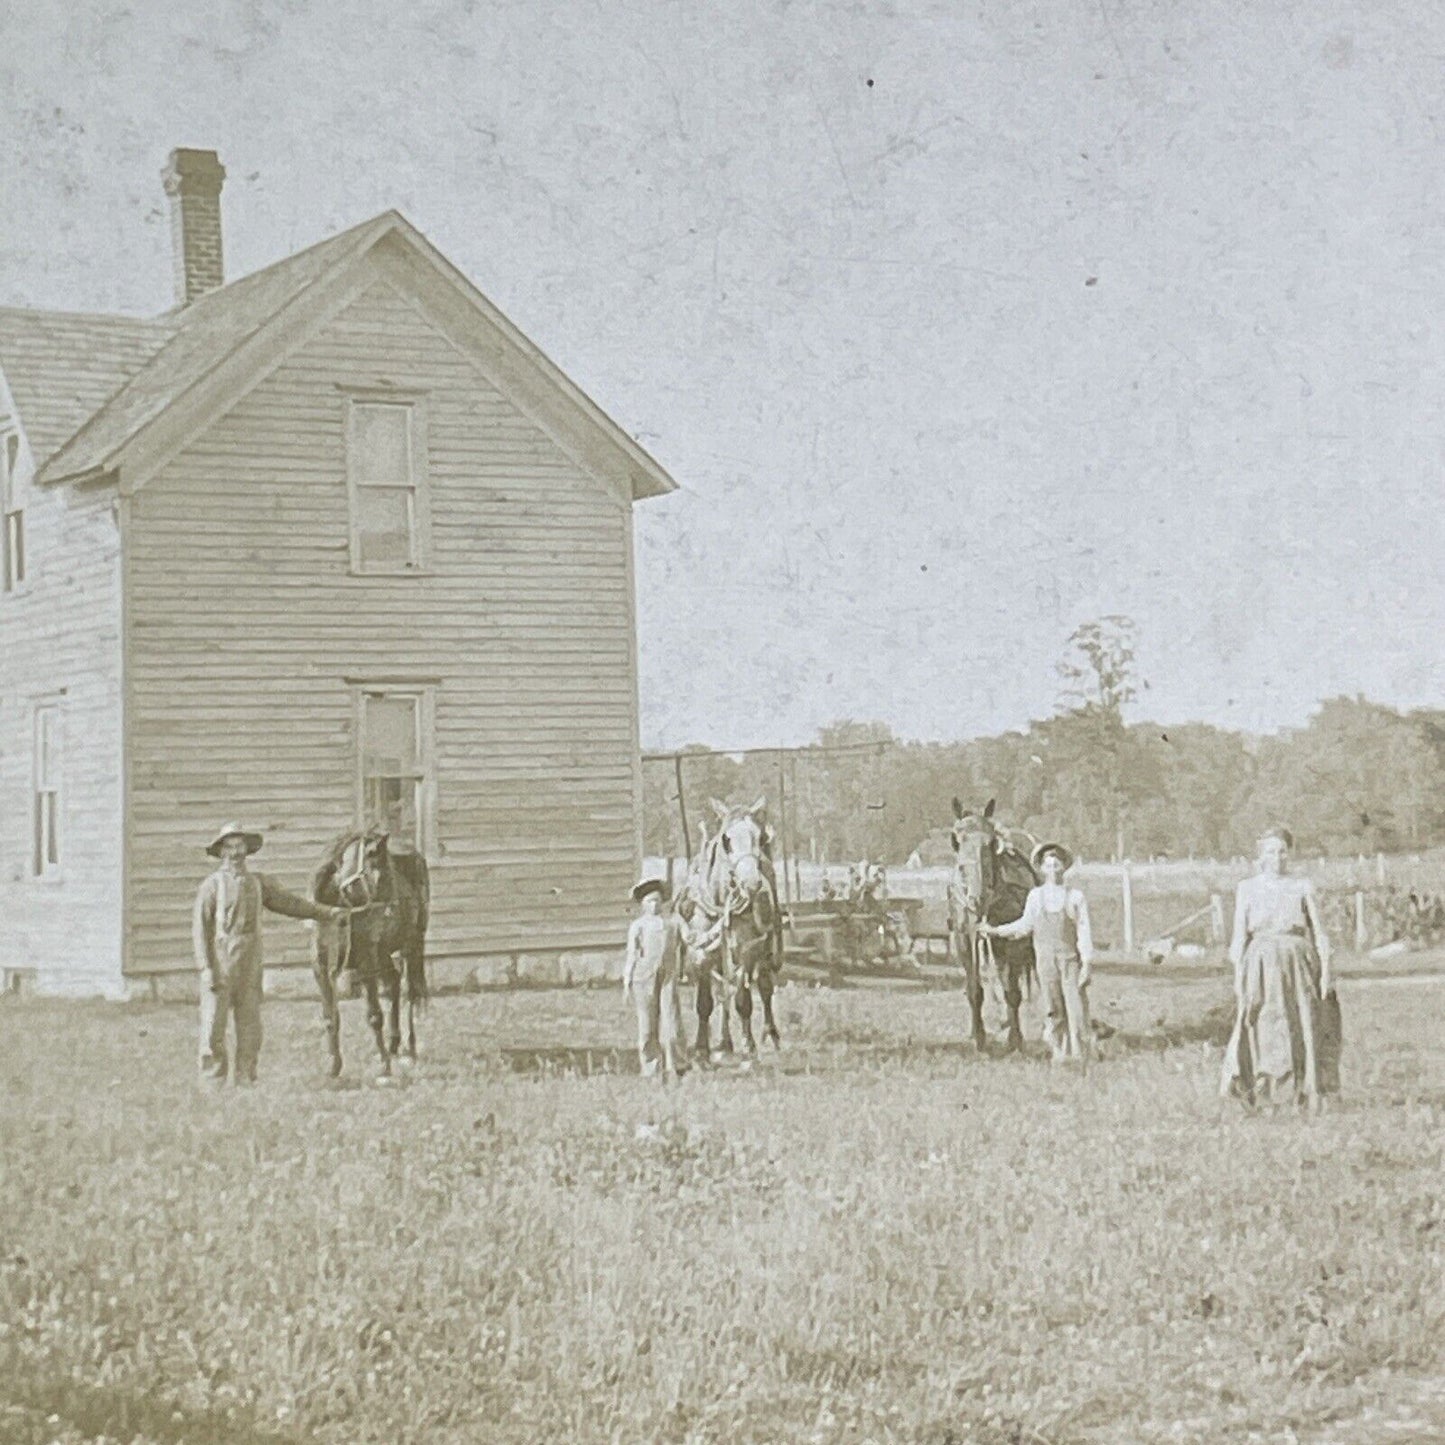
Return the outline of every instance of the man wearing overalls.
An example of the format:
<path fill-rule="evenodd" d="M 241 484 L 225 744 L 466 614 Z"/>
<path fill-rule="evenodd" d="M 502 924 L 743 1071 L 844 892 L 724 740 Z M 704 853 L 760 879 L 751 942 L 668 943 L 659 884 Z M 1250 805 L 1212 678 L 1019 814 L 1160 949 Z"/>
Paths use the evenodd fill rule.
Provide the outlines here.
<path fill-rule="evenodd" d="M 1093 958 L 1093 947 L 1087 902 L 1081 890 L 1064 887 L 1063 877 L 1074 861 L 1071 852 L 1060 844 L 1046 843 L 1035 849 L 1030 862 L 1045 882 L 1029 891 L 1023 915 L 1011 924 L 984 926 L 986 936 L 1008 939 L 1032 938 L 1039 982 L 1048 1009 L 1044 1035 L 1051 1047 L 1054 1061 L 1087 1060 L 1092 1049 L 1087 997 Z"/>
<path fill-rule="evenodd" d="M 324 906 L 291 893 L 267 876 L 249 871 L 246 860 L 262 847 L 262 836 L 228 822 L 205 850 L 221 865 L 201 883 L 196 899 L 193 920 L 193 942 L 200 983 L 200 1066 L 203 1077 L 224 1081 L 228 1071 L 227 1044 L 228 1019 L 234 1016 L 236 1043 L 234 1079 L 238 1083 L 255 1083 L 262 1037 L 261 1016 L 263 977 L 261 914 L 263 909 L 290 917 L 334 924 L 346 915 L 346 910 Z"/>

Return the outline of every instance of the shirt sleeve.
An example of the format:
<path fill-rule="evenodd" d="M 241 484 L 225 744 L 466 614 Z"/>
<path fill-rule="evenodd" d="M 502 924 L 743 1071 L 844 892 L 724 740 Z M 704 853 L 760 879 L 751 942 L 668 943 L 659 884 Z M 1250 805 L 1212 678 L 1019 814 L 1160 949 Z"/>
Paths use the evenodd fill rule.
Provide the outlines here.
<path fill-rule="evenodd" d="M 1228 956 L 1233 965 L 1238 968 L 1242 960 L 1247 940 L 1247 898 L 1245 885 L 1241 883 L 1236 890 L 1234 922 L 1232 936 L 1228 951 Z"/>
<path fill-rule="evenodd" d="M 1040 901 L 1038 889 L 1031 889 L 1028 895 L 1023 913 L 1019 919 L 1011 923 L 996 926 L 994 930 L 996 936 L 1012 939 L 1027 937 L 1032 933 L 1038 915 Z"/>
<path fill-rule="evenodd" d="M 328 906 L 319 904 L 291 892 L 266 875 L 259 875 L 263 905 L 269 911 L 292 918 L 325 921 L 332 913 Z"/>
<path fill-rule="evenodd" d="M 1094 956 L 1094 947 L 1087 899 L 1081 890 L 1075 890 L 1073 896 L 1075 908 L 1075 922 L 1078 949 L 1081 963 L 1086 966 L 1091 964 Z"/>
<path fill-rule="evenodd" d="M 215 885 L 212 878 L 207 878 L 198 888 L 193 915 L 193 945 L 197 969 L 214 972 L 218 966 L 214 951 L 215 895 Z"/>
<path fill-rule="evenodd" d="M 1312 884 L 1306 881 L 1302 893 L 1302 903 L 1317 955 L 1323 968 L 1328 968 L 1331 960 L 1331 950 L 1330 941 L 1321 918 L 1315 893 Z"/>

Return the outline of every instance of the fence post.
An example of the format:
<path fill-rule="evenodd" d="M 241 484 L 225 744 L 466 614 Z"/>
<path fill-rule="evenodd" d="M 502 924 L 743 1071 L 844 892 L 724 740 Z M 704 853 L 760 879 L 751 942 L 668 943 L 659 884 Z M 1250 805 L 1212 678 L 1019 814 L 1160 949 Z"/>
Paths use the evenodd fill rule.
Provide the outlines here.
<path fill-rule="evenodd" d="M 1378 852 L 1376 862 L 1376 874 L 1378 884 L 1382 886 L 1386 884 L 1387 879 L 1386 870 L 1386 860 L 1383 852 Z"/>
<path fill-rule="evenodd" d="M 1225 920 L 1224 903 L 1222 895 L 1218 893 L 1213 893 L 1210 901 L 1211 941 L 1216 944 L 1224 942 L 1226 925 Z"/>
<path fill-rule="evenodd" d="M 1357 890 L 1354 897 L 1355 911 L 1355 939 L 1356 951 L 1362 953 L 1366 950 L 1368 942 L 1365 907 L 1365 896 L 1363 891 Z"/>
<path fill-rule="evenodd" d="M 1134 918 L 1132 880 L 1129 863 L 1125 860 L 1121 871 L 1123 915 L 1124 947 L 1126 953 L 1132 953 L 1134 949 Z"/>

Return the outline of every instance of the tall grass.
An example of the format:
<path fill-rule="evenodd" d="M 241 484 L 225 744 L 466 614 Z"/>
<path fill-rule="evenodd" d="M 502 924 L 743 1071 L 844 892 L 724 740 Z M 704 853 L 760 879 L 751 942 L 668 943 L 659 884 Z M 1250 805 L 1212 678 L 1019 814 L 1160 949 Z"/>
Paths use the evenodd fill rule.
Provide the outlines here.
<path fill-rule="evenodd" d="M 324 1044 L 311 1007 L 270 1004 L 261 1088 L 215 1095 L 194 1088 L 188 1010 L 7 1004 L 0 1010 L 3 1249 L 0 1288 L 0 1438 L 24 1441 L 732 1441 L 1212 1441 L 1354 1417 L 1412 1373 L 1441 1372 L 1445 1214 L 1439 1191 L 1445 1070 L 1437 1054 L 1445 991 L 1420 983 L 1346 993 L 1354 1066 L 1344 1106 L 1320 1120 L 1245 1116 L 1214 1099 L 1222 985 L 1217 978 L 1165 987 L 1122 977 L 1096 984 L 1096 1011 L 1118 1030 L 1087 1078 L 1022 1059 L 979 1059 L 964 1048 L 956 995 L 783 990 L 779 1011 L 789 1045 L 778 1060 L 660 1088 L 628 1074 L 583 1077 L 567 1065 L 626 1053 L 629 1019 L 614 994 L 559 993 L 442 1000 L 429 1015 L 421 1067 L 391 1091 L 367 1083 L 361 1017 L 346 1018 L 354 1083 L 324 1084 Z"/>

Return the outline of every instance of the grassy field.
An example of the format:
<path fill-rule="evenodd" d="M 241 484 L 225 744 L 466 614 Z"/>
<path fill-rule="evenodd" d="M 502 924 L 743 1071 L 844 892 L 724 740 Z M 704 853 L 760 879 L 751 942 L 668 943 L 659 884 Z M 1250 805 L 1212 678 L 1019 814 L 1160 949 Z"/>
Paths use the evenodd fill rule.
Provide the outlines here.
<path fill-rule="evenodd" d="M 1243 1115 L 1214 1096 L 1228 990 L 1217 971 L 1129 968 L 1100 974 L 1093 1003 L 1115 1031 L 1086 1078 L 1031 1059 L 981 1059 L 965 1048 L 958 993 L 785 988 L 778 1001 L 786 1048 L 750 1071 L 720 1070 L 666 1089 L 631 1074 L 621 993 L 541 992 L 440 998 L 425 1021 L 423 1062 L 389 1090 L 371 1083 L 358 1004 L 348 1011 L 349 1077 L 326 1082 L 322 1032 L 312 1004 L 270 1002 L 260 1087 L 203 1094 L 192 1080 L 192 1012 L 178 1007 L 0 1003 L 0 1440 L 160 1442 L 902 1442 L 1062 1445 L 1066 1442 L 1445 1440 L 1444 988 L 1432 977 L 1346 982 L 1347 1096 L 1323 1119 Z"/>

